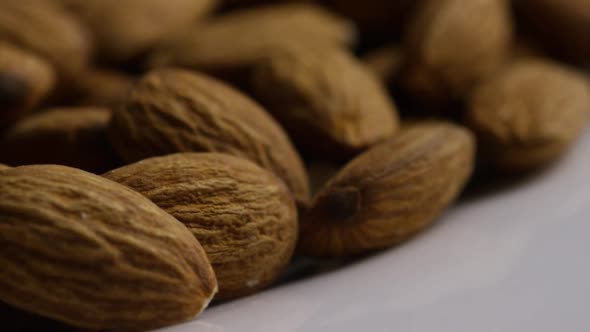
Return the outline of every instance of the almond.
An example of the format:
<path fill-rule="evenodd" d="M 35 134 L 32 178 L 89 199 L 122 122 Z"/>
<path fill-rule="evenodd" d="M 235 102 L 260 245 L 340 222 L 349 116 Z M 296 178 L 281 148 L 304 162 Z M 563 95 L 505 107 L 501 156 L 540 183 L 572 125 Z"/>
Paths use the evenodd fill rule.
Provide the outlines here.
<path fill-rule="evenodd" d="M 84 328 L 118 330 L 143 330 L 155 328 L 191 319 L 206 307 L 216 290 L 217 285 L 213 271 L 200 244 L 182 224 L 140 194 L 109 180 L 78 170 L 62 166 L 24 166 L 0 172 L 0 226 L 2 233 L 0 242 L 0 300 L 15 307 Z"/>
<path fill-rule="evenodd" d="M 345 51 L 338 48 L 293 46 L 272 50 L 255 66 L 252 81 L 252 88 L 257 99 L 262 102 L 287 130 L 301 150 L 329 158 L 344 159 L 373 144 L 394 134 L 398 128 L 398 117 L 396 108 L 383 86 L 374 75 L 357 60 Z"/>
<path fill-rule="evenodd" d="M 218 153 L 185 153 L 147 159 L 107 173 L 105 177 L 125 185 L 139 192 L 183 223 L 201 243 L 211 262 L 219 284 L 219 292 L 215 299 L 228 299 L 251 294 L 269 285 L 286 266 L 290 260 L 297 240 L 297 213 L 294 201 L 285 185 L 272 174 L 248 160 Z"/>
<path fill-rule="evenodd" d="M 467 119 L 469 126 L 477 133 L 482 146 L 483 156 L 499 167 L 508 170 L 525 170 L 541 166 L 558 158 L 573 142 L 581 133 L 585 127 L 590 113 L 590 87 L 587 80 L 582 74 L 557 63 L 532 59 L 523 59 L 508 66 L 493 77 L 481 84 L 475 91 L 470 103 Z"/>
<path fill-rule="evenodd" d="M 80 108 L 64 108 L 52 109 L 26 118 L 9 129 L 0 141 L 0 161 L 14 166 L 36 164 L 59 164 L 78 168 L 97 173 L 101 173 L 118 167 L 121 163 L 116 153 L 110 144 L 107 135 L 107 128 L 110 117 L 110 110 L 103 108 Z"/>
<path fill-rule="evenodd" d="M 248 97 L 218 81 L 203 75 L 182 70 L 162 69 L 149 73 L 141 79 L 121 108 L 114 112 L 109 128 L 111 141 L 121 156 L 128 162 L 133 162 L 153 156 L 160 156 L 180 152 L 222 152 L 252 160 L 261 166 L 273 172 L 283 180 L 301 203 L 307 202 L 309 193 L 307 176 L 301 160 L 284 131 L 262 108 Z"/>
<path fill-rule="evenodd" d="M 309 210 L 302 218 L 299 248 L 302 253 L 313 256 L 343 256 L 360 254 L 392 246 L 408 239 L 433 223 L 459 194 L 473 171 L 475 143 L 469 131 L 452 124 L 432 122 L 426 122 L 407 127 L 396 136 L 370 149 L 350 162 L 316 195 Z"/>

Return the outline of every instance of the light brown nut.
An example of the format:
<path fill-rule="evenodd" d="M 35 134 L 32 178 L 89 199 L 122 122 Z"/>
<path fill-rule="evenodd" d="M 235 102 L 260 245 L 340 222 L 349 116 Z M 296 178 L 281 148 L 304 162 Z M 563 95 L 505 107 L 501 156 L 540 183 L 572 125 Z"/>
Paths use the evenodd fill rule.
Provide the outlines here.
<path fill-rule="evenodd" d="M 403 64 L 404 60 L 403 61 L 404 53 L 402 47 L 395 45 L 389 45 L 371 51 L 363 56 L 363 63 L 379 78 L 385 82 L 392 82 L 398 76 Z"/>
<path fill-rule="evenodd" d="M 0 300 L 18 308 L 84 328 L 116 330 L 146 330 L 191 319 L 206 307 L 216 290 L 217 286 L 213 270 L 200 244 L 182 224 L 140 194 L 106 179 L 66 166 L 20 166 L 0 173 L 0 228 L 2 232 L 0 246 Z"/>
<path fill-rule="evenodd" d="M 475 143 L 473 137 L 466 129 L 450 124 L 433 122 L 417 124 L 402 130 L 400 134 L 372 148 L 352 161 L 339 172 L 314 199 L 311 209 L 301 219 L 300 249 L 302 253 L 313 256 L 343 256 L 360 254 L 392 246 L 406 240 L 430 225 L 459 194 L 473 171 Z"/>
<path fill-rule="evenodd" d="M 218 153 L 184 153 L 148 159 L 110 172 L 104 176 L 138 191 L 164 210 L 185 224 L 202 245 L 214 269 L 219 285 L 219 292 L 215 299 L 228 299 L 251 294 L 269 285 L 289 263 L 297 240 L 297 211 L 291 194 L 281 180 L 248 160 Z"/>
<path fill-rule="evenodd" d="M 282 128 L 257 104 L 246 96 L 226 85 L 209 77 L 188 71 L 171 69 L 163 69 L 150 72 L 140 80 L 122 107 L 114 112 L 109 130 L 112 144 L 126 161 L 133 162 L 153 156 L 159 156 L 179 152 L 222 152 L 252 160 L 261 166 L 273 172 L 285 182 L 300 203 L 306 203 L 309 198 L 308 180 L 300 157 Z"/>
<path fill-rule="evenodd" d="M 6 127 L 16 120 L 27 114 L 41 103 L 53 89 L 55 82 L 55 74 L 52 67 L 43 59 L 34 54 L 5 42 L 0 42 L 0 127 Z"/>
<path fill-rule="evenodd" d="M 446 104 L 449 99 L 460 99 L 466 96 L 474 84 L 491 73 L 501 65 L 509 51 L 512 32 L 512 26 L 508 2 L 504 0 L 424 0 L 409 24 L 405 38 L 406 63 L 400 79 L 402 88 L 420 103 L 433 108 Z"/>
<path fill-rule="evenodd" d="M 131 59 L 157 44 L 190 27 L 199 18 L 211 12 L 219 1 L 215 0 L 127 0 L 123 1 L 115 0 L 60 0 L 84 22 L 97 40 L 98 53 L 111 60 L 120 61 Z"/>
<path fill-rule="evenodd" d="M 480 138 L 483 152 L 483 157 L 487 158 L 499 167 L 510 170 L 524 170 L 543 165 L 556 159 L 565 151 L 580 134 L 587 123 L 590 112 L 590 87 L 585 77 L 569 68 L 549 61 L 521 60 L 506 67 L 495 76 L 482 83 L 476 90 L 471 100 L 467 117 L 467 122 Z"/>
<path fill-rule="evenodd" d="M 86 68 L 91 54 L 91 42 L 86 32 L 78 22 L 65 11 L 49 2 L 40 0 L 21 0 L 17 1 L 0 1 L 0 38 L 37 54 L 45 58 L 53 64 L 62 78 L 70 79 Z"/>
<path fill-rule="evenodd" d="M 135 78 L 130 75 L 122 72 L 106 69 L 93 69 L 81 74 L 76 80 L 74 89 L 77 93 L 77 105 L 117 107 L 124 101 L 135 82 Z"/>
<path fill-rule="evenodd" d="M 537 42 L 548 47 L 555 53 L 575 62 L 590 64 L 590 1 L 586 0 L 514 0 L 516 10 L 523 22 L 523 29 L 533 36 Z"/>
<path fill-rule="evenodd" d="M 0 161 L 15 166 L 31 164 L 56 164 L 74 167 L 97 173 L 101 173 L 115 168 L 121 165 L 119 158 L 109 142 L 107 135 L 107 128 L 110 118 L 110 110 L 103 108 L 93 108 L 76 107 L 52 109 L 29 117 L 16 124 L 6 132 L 0 141 Z"/>
<path fill-rule="evenodd" d="M 270 52 L 253 70 L 252 88 L 257 99 L 262 102 L 287 130 L 297 145 L 304 151 L 322 155 L 328 158 L 346 158 L 363 149 L 394 134 L 398 127 L 398 119 L 396 107 L 383 86 L 371 72 L 345 51 L 338 48 L 316 47 L 303 47 L 294 45 Z"/>
<path fill-rule="evenodd" d="M 354 32 L 348 21 L 312 4 L 281 4 L 254 8 L 220 16 L 200 25 L 171 45 L 166 45 L 154 53 L 150 60 L 151 66 L 162 66 L 171 65 L 185 67 L 223 76 L 240 76 L 242 71 L 247 68 L 259 58 L 265 55 L 268 49 L 295 43 L 312 43 L 336 45 L 352 43 L 354 36 Z"/>

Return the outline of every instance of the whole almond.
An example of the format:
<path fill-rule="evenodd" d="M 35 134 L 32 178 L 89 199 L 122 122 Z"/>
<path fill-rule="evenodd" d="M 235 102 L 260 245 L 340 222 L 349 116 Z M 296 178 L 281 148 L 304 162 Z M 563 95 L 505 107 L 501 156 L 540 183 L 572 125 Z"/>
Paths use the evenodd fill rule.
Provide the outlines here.
<path fill-rule="evenodd" d="M 87 67 L 91 52 L 92 45 L 86 32 L 78 22 L 65 11 L 48 1 L 38 0 L 20 0 L 16 1 L 0 1 L 0 39 L 5 40 L 23 48 L 31 51 L 45 58 L 55 66 L 62 79 L 69 80 Z"/>
<path fill-rule="evenodd" d="M 297 212 L 293 198 L 281 180 L 248 160 L 218 153 L 184 153 L 148 159 L 121 168 L 108 173 L 104 176 L 139 192 L 183 223 L 201 243 L 214 269 L 219 285 L 219 292 L 215 299 L 228 299 L 251 294 L 270 284 L 289 262 L 297 240 Z"/>
<path fill-rule="evenodd" d="M 56 164 L 74 167 L 97 173 L 102 173 L 120 166 L 121 162 L 109 142 L 107 135 L 107 128 L 110 118 L 110 110 L 103 108 L 77 107 L 75 108 L 63 108 L 53 109 L 27 117 L 9 129 L 0 140 L 0 161 L 14 166 L 36 164 Z"/>
<path fill-rule="evenodd" d="M 261 166 L 273 172 L 283 180 L 301 203 L 307 202 L 309 198 L 308 180 L 301 160 L 289 139 L 280 126 L 257 104 L 248 97 L 218 81 L 203 75 L 183 70 L 163 69 L 154 71 L 143 77 L 131 92 L 129 97 L 121 108 L 114 112 L 109 128 L 111 141 L 121 156 L 128 162 L 133 162 L 153 156 L 160 156 L 180 152 L 222 152 L 252 160 Z"/>
<path fill-rule="evenodd" d="M 287 130 L 298 146 L 304 151 L 340 159 L 346 158 L 363 149 L 394 134 L 398 128 L 398 117 L 396 107 L 379 80 L 359 61 L 342 49 L 325 47 L 309 47 L 294 45 L 289 47 L 270 51 L 253 69 L 252 88 L 257 99 L 262 102 Z"/>
<path fill-rule="evenodd" d="M 312 43 L 335 45 L 350 44 L 354 39 L 354 32 L 348 21 L 312 4 L 280 4 L 259 7 L 239 11 L 219 16 L 199 25 L 176 42 L 164 46 L 153 54 L 150 61 L 152 66 L 179 66 L 198 70 L 232 79 L 241 78 L 242 72 L 258 59 L 266 54 L 267 50 L 295 43 Z"/>
<path fill-rule="evenodd" d="M 206 307 L 217 288 L 214 273 L 200 244 L 182 224 L 140 194 L 109 180 L 78 170 L 62 166 L 24 166 L 0 172 L 0 227 L 2 231 L 0 259 L 0 300 L 15 307 L 84 328 L 116 330 L 143 330 L 155 328 L 191 319 Z"/>
<path fill-rule="evenodd" d="M 302 253 L 313 256 L 343 256 L 360 254 L 392 246 L 408 239 L 434 222 L 451 202 L 458 196 L 473 170 L 475 143 L 471 134 L 463 128 L 447 123 L 426 122 L 410 126 L 394 137 L 370 149 L 353 160 L 338 173 L 313 200 L 311 209 L 301 218 L 300 249 Z"/>
<path fill-rule="evenodd" d="M 163 40 L 192 26 L 197 19 L 211 12 L 219 1 L 215 0 L 127 0 L 123 1 L 115 0 L 58 0 L 79 17 L 87 26 L 96 40 L 98 49 L 101 55 L 110 60 L 121 61 L 131 59 L 139 55 Z"/>
<path fill-rule="evenodd" d="M 406 63 L 400 78 L 400 83 L 405 91 L 419 103 L 431 108 L 443 107 L 449 100 L 465 98 L 474 84 L 487 76 L 502 64 L 509 50 L 512 32 L 512 26 L 508 0 L 422 0 L 414 16 L 410 21 L 405 36 Z"/>
<path fill-rule="evenodd" d="M 556 159 L 565 151 L 580 134 L 585 127 L 590 113 L 590 87 L 587 80 L 582 74 L 562 65 L 546 61 L 523 59 L 508 66 L 493 77 L 481 84 L 476 90 L 471 100 L 467 117 L 468 124 L 476 133 L 481 141 L 483 156 L 501 168 L 509 170 L 524 170 L 543 165 Z"/>
<path fill-rule="evenodd" d="M 8 125 L 27 114 L 39 105 L 53 89 L 55 82 L 55 74 L 52 66 L 43 59 L 32 53 L 5 42 L 0 42 L 0 128 Z"/>

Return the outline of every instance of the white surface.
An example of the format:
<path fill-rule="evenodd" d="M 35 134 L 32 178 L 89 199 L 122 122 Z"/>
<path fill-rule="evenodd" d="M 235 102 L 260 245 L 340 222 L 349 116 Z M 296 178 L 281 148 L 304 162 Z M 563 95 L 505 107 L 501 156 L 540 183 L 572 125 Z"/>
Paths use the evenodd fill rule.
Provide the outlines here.
<path fill-rule="evenodd" d="M 162 330 L 170 332 L 232 332 L 236 331 L 277 332 L 306 331 L 370 332 L 381 331 L 420 332 L 562 332 L 590 332 L 590 188 L 590 134 L 586 136 L 559 164 L 528 182 L 460 204 L 445 215 L 437 226 L 407 244 L 342 269 L 267 291 L 258 295 L 211 308 L 193 322 Z"/>

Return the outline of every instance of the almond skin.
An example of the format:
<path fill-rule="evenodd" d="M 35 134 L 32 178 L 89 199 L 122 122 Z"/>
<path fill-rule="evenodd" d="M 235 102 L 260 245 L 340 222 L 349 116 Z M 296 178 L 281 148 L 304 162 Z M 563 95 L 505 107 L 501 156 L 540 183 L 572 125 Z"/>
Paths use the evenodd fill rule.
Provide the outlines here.
<path fill-rule="evenodd" d="M 206 307 L 217 288 L 214 273 L 200 244 L 182 224 L 140 194 L 109 180 L 78 170 L 62 166 L 24 166 L 0 172 L 0 227 L 2 235 L 0 239 L 0 300 L 15 307 L 84 328 L 105 330 L 146 330 L 181 322 L 192 318 Z"/>
<path fill-rule="evenodd" d="M 271 51 L 255 66 L 252 81 L 252 88 L 257 99 L 279 120 L 302 151 L 313 154 L 319 154 L 326 158 L 345 159 L 369 146 L 394 134 L 398 128 L 398 120 L 397 109 L 379 80 L 359 61 L 342 49 L 325 47 L 309 47 L 295 45 Z"/>
<path fill-rule="evenodd" d="M 311 256 L 329 256 L 336 257 L 361 254 L 389 247 L 404 241 L 431 225 L 459 194 L 472 172 L 474 162 L 475 142 L 469 131 L 455 125 L 444 123 L 418 123 L 404 129 L 396 136 L 374 147 L 357 157 L 342 169 L 315 197 L 311 208 L 302 218 L 299 248 L 302 253 Z"/>
<path fill-rule="evenodd" d="M 580 73 L 560 64 L 530 58 L 516 61 L 479 86 L 472 97 L 467 115 L 467 123 L 477 134 L 482 146 L 482 156 L 500 168 L 515 171 L 526 170 L 544 165 L 555 160 L 565 152 L 586 126 L 590 113 L 590 86 L 587 79 Z"/>
<path fill-rule="evenodd" d="M 241 78 L 244 70 L 249 68 L 255 61 L 266 54 L 266 50 L 294 43 L 308 43 L 312 42 L 320 44 L 339 45 L 349 44 L 353 42 L 355 34 L 348 21 L 312 4 L 295 3 L 263 6 L 239 11 L 219 16 L 199 25 L 189 33 L 175 42 L 164 46 L 153 54 L 150 61 L 152 67 L 177 66 L 189 68 L 232 79 Z"/>
<path fill-rule="evenodd" d="M 107 128 L 110 118 L 110 110 L 105 108 L 87 107 L 74 107 L 53 109 L 27 117 L 9 129 L 0 140 L 0 161 L 15 166 L 37 164 L 58 164 L 82 169 L 95 173 L 101 173 L 116 168 L 122 164 L 115 151 L 110 144 L 107 135 Z"/>
<path fill-rule="evenodd" d="M 105 177 L 125 185 L 142 194 L 183 223 L 201 243 L 214 269 L 219 285 L 219 292 L 215 299 L 229 299 L 251 294 L 269 285 L 288 264 L 296 244 L 298 229 L 295 203 L 288 190 L 280 179 L 248 160 L 218 153 L 185 153 L 147 159 L 107 173 Z"/>
<path fill-rule="evenodd" d="M 414 16 L 409 22 L 405 36 L 406 63 L 400 77 L 400 84 L 404 91 L 425 107 L 437 111 L 439 107 L 444 108 L 448 102 L 466 97 L 474 84 L 494 72 L 504 61 L 508 53 L 512 37 L 512 26 L 508 0 L 423 0 L 419 5 Z"/>
<path fill-rule="evenodd" d="M 55 74 L 52 66 L 47 62 L 33 53 L 19 48 L 9 43 L 0 42 L 0 105 L 2 105 L 0 111 L 0 128 L 8 125 L 29 113 L 43 101 L 53 89 L 55 84 Z"/>
<path fill-rule="evenodd" d="M 252 160 L 264 168 L 273 172 L 285 182 L 300 203 L 306 203 L 309 198 L 308 178 L 299 156 L 281 127 L 257 104 L 249 98 L 228 86 L 204 75 L 182 70 L 164 69 L 151 72 L 141 79 L 121 108 L 114 112 L 109 129 L 111 141 L 121 156 L 128 162 L 133 162 L 153 156 L 160 156 L 180 152 L 221 152 Z"/>

